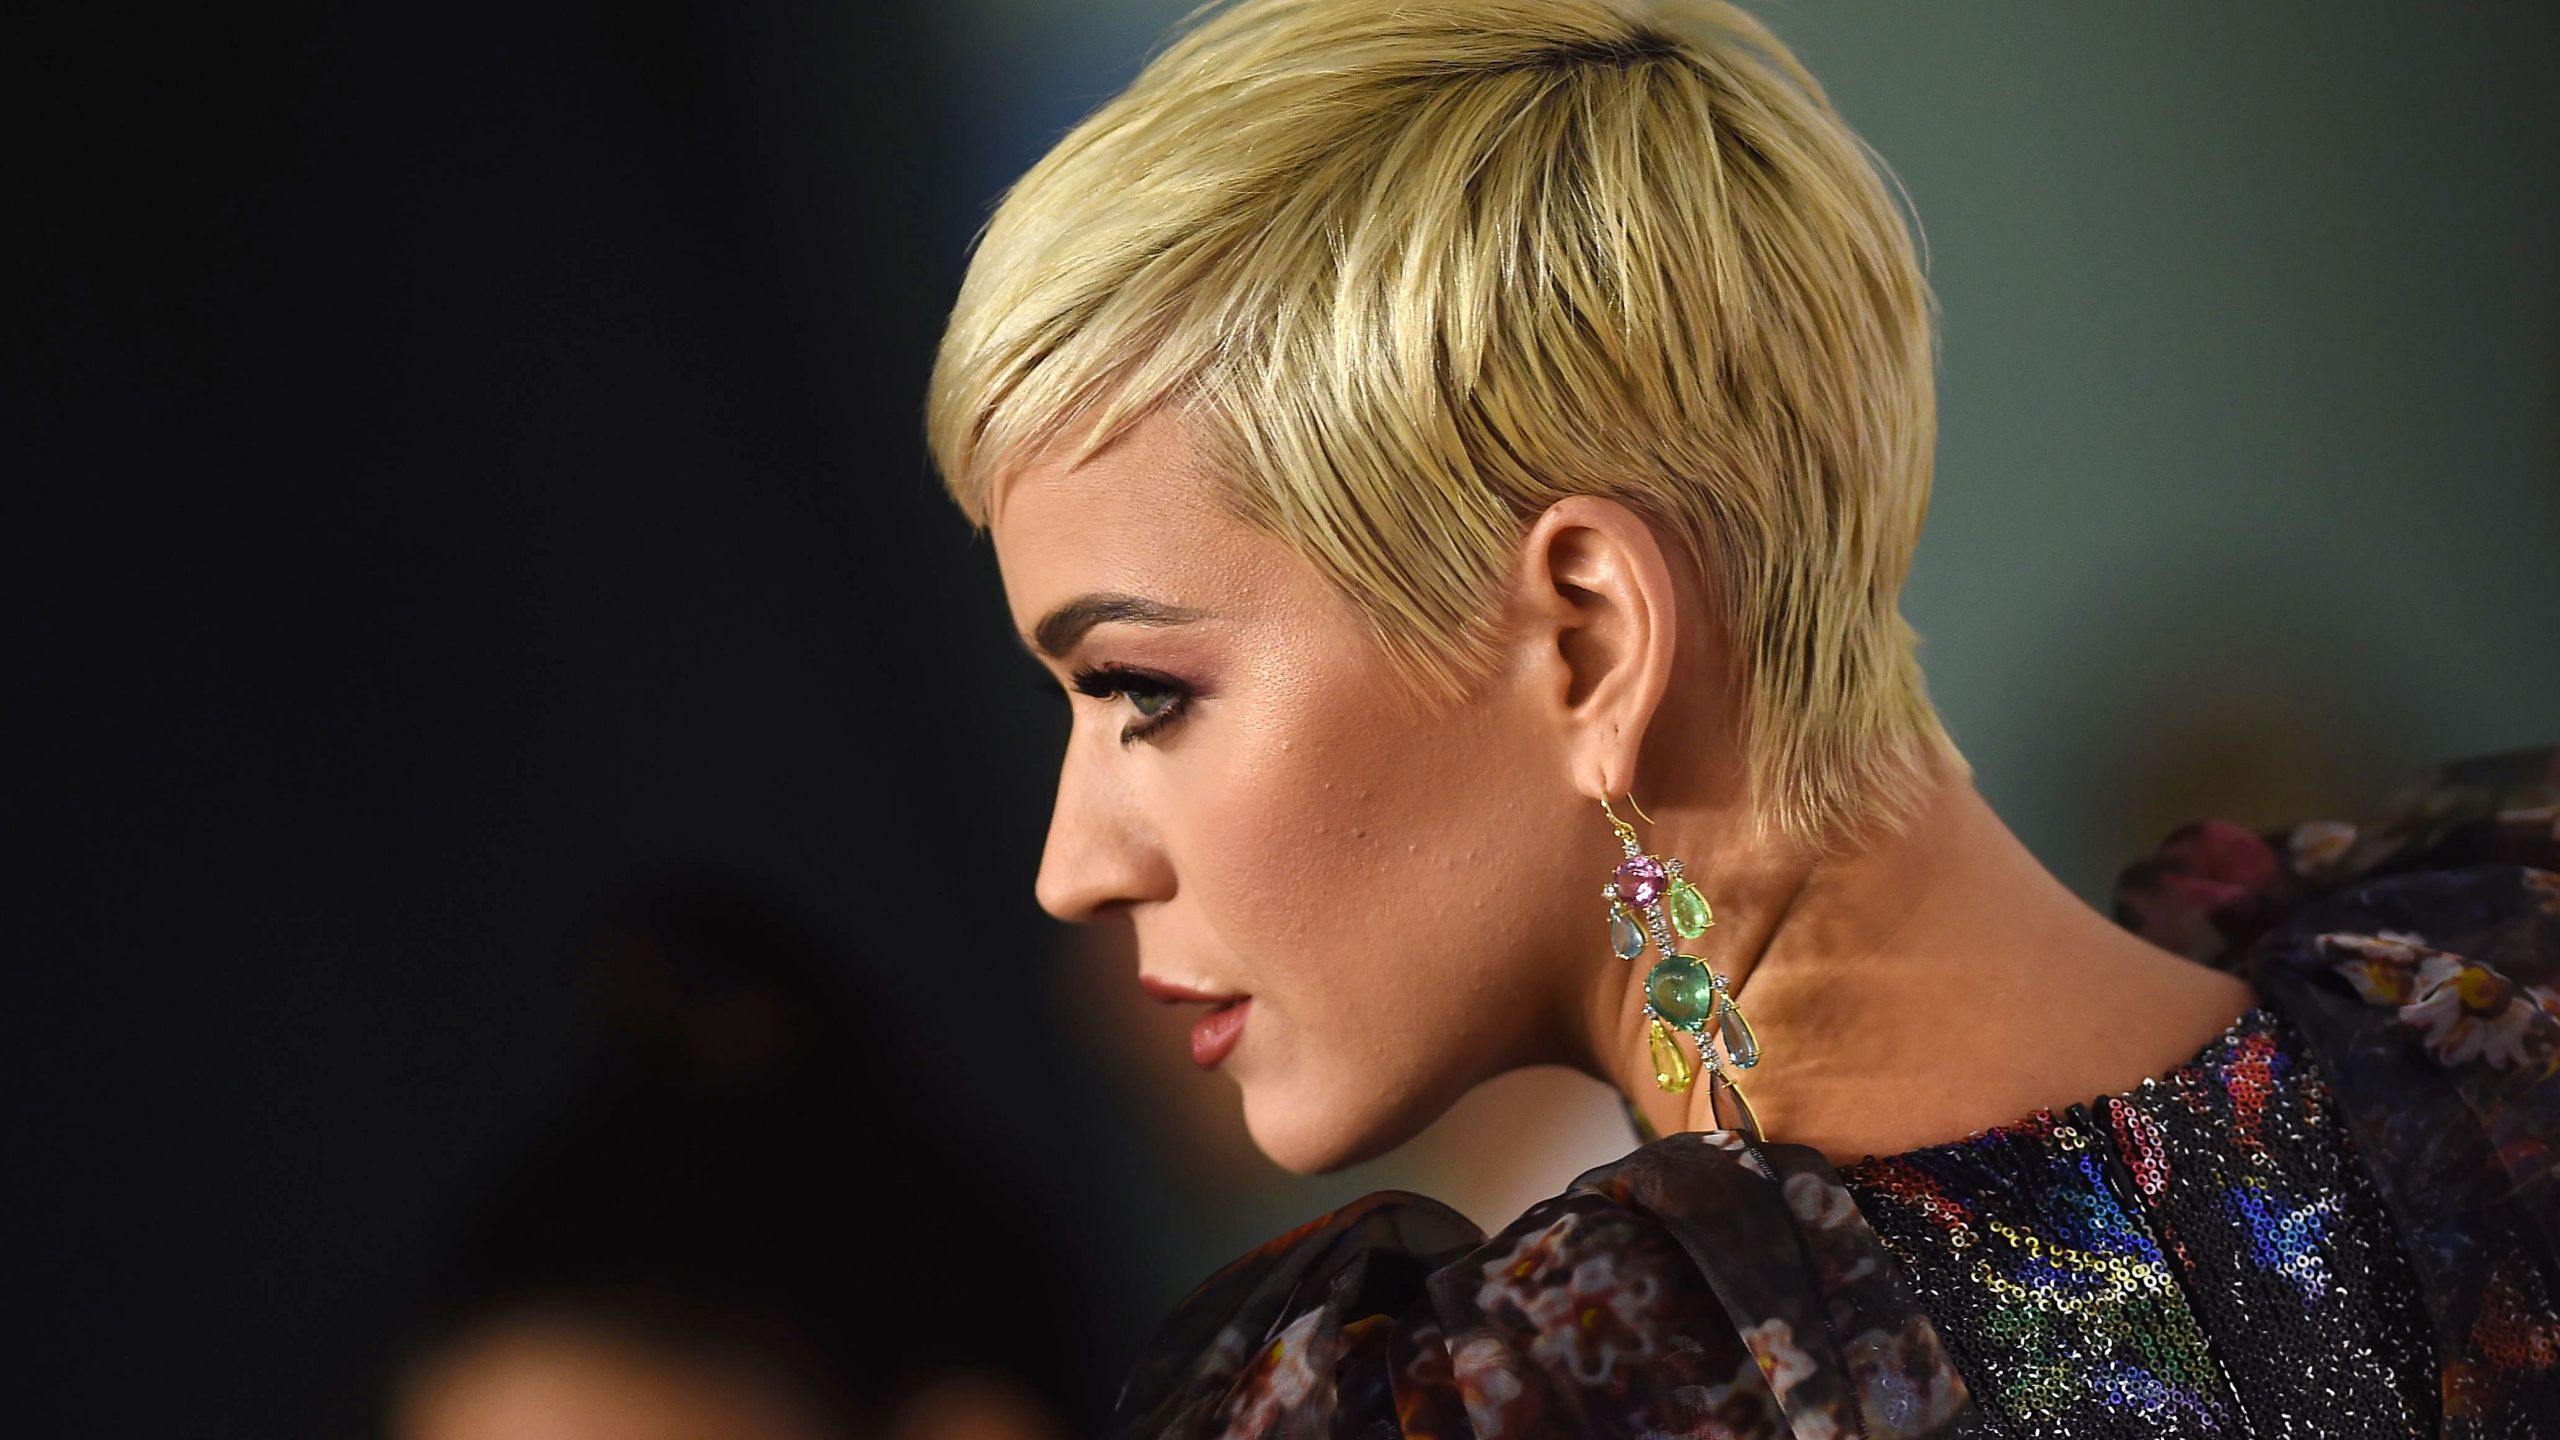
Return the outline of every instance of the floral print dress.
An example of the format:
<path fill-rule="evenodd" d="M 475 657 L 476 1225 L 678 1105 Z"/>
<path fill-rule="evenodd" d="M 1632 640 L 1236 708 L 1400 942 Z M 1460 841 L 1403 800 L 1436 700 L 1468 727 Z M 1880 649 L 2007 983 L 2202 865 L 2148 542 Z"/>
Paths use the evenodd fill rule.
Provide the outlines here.
<path fill-rule="evenodd" d="M 2117 919 L 2155 943 L 2249 977 L 2261 1001 L 2187 1063 L 2133 1091 L 1991 1127 L 1964 1140 L 1836 1168 L 1815 1150 L 1714 1132 L 1668 1135 L 1582 1177 L 1493 1236 L 1419 1195 L 1375 1193 L 1271 1241 L 1212 1276 L 1176 1309 L 1124 1384 L 1111 1433 L 1131 1437 L 1856 1437 L 2056 1435 L 2560 1435 L 2560 838 L 2560 750 L 2536 749 L 2447 765 L 2364 825 L 2317 821 L 2260 833 L 2218 821 L 2184 826 L 2119 881 Z"/>

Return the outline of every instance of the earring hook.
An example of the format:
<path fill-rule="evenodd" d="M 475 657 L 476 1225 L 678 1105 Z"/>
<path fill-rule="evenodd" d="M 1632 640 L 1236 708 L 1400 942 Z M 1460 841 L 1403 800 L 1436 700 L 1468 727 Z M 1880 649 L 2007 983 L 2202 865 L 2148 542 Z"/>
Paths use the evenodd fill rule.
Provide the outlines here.
<path fill-rule="evenodd" d="M 1629 848 L 1629 853 L 1635 853 L 1641 842 L 1633 827 L 1615 812 L 1609 795 L 1605 792 L 1598 798 L 1608 822 L 1623 844 Z"/>
<path fill-rule="evenodd" d="M 1637 846 L 1640 842 L 1632 826 L 1618 816 L 1611 804 L 1609 796 L 1604 792 L 1600 798 L 1604 813 L 1612 826 L 1627 844 Z M 1630 790 L 1625 796 L 1631 807 L 1650 824 L 1659 824 L 1640 806 Z"/>

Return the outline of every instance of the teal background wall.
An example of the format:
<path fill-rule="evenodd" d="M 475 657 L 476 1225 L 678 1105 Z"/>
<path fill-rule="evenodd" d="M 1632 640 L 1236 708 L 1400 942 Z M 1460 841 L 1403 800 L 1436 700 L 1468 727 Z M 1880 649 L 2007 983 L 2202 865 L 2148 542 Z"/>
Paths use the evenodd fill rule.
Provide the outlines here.
<path fill-rule="evenodd" d="M 2551 76 L 2560 66 L 2560 12 L 2548 7 L 1931 4 L 1803 0 L 1757 7 L 1902 179 L 1920 219 L 1943 312 L 1942 433 L 1933 510 L 1907 594 L 1937 701 L 1996 809 L 2068 884 L 2101 903 L 2117 867 L 2179 820 L 2209 814 L 2255 823 L 2359 811 L 2431 760 L 2560 737 L 2560 188 Z M 940 11 L 946 61 L 966 110 L 969 183 L 988 201 L 1072 121 L 1122 83 L 1185 5 L 1172 0 L 964 0 Z M 1382 1183 L 1442 1190 L 1464 1182 L 1432 1149 L 1310 1182 L 1167 1139 L 1163 1174 L 1132 1190 L 1133 1286 L 1173 1293 L 1272 1227 Z M 1548 1096 L 1545 1122 L 1582 1131 L 1527 1186 L 1624 1147 L 1603 1106 Z M 1132 1092 L 1122 1111 L 1139 1116 L 1163 1098 Z"/>

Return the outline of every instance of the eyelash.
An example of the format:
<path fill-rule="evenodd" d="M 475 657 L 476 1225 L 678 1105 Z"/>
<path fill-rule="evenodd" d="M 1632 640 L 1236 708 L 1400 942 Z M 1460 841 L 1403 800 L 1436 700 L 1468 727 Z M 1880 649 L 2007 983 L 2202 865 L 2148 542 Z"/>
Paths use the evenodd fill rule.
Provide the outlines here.
<path fill-rule="evenodd" d="M 1157 734 L 1186 711 L 1193 694 L 1187 686 L 1166 676 L 1115 665 L 1076 669 L 1071 678 L 1071 687 L 1077 692 L 1095 698 L 1138 695 L 1160 695 L 1166 698 L 1159 710 L 1122 729 L 1119 739 L 1124 746 Z"/>

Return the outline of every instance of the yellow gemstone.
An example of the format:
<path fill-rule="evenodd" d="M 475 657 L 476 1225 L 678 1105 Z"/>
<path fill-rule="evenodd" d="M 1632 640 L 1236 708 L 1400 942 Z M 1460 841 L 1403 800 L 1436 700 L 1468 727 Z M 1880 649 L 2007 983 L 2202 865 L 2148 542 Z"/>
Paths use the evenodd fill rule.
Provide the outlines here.
<path fill-rule="evenodd" d="M 1695 1077 L 1694 1069 L 1671 1031 L 1658 1018 L 1650 1022 L 1649 1041 L 1658 1087 L 1667 1092 L 1680 1093 L 1690 1089 Z"/>

